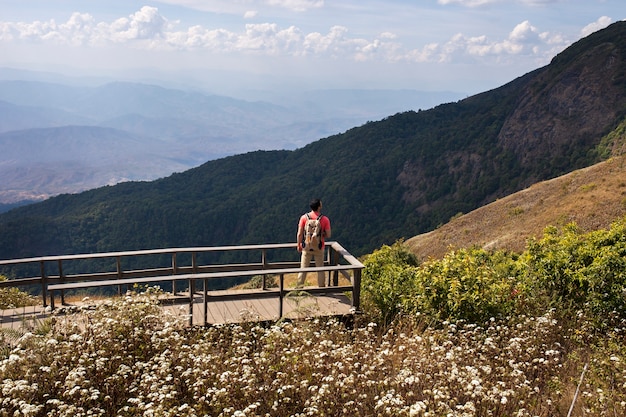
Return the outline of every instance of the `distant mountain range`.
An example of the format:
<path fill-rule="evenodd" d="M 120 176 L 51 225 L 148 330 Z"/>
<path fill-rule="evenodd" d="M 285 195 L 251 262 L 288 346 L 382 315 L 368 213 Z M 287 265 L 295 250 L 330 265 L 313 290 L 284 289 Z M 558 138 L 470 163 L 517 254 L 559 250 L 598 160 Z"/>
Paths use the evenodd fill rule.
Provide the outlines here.
<path fill-rule="evenodd" d="M 414 91 L 373 91 L 363 90 L 313 91 L 298 97 L 275 97 L 279 104 L 263 101 L 246 101 L 194 91 L 180 90 L 145 84 L 125 82 L 112 82 L 96 86 L 77 86 L 32 80 L 33 73 L 23 73 L 25 80 L 0 80 L 0 179 L 0 204 L 15 204 L 21 201 L 38 200 L 62 193 L 73 193 L 126 180 L 151 180 L 189 169 L 209 160 L 254 150 L 295 149 L 320 138 L 387 115 L 391 110 L 402 111 L 433 105 L 460 97 L 459 93 L 430 93 Z M 5 70 L 0 75 L 19 77 L 19 72 Z"/>
<path fill-rule="evenodd" d="M 313 142 L 295 150 L 255 151 L 213 160 L 189 170 L 150 182 L 128 182 L 71 195 L 62 195 L 0 214 L 0 259 L 45 255 L 185 246 L 201 246 L 295 241 L 296 218 L 306 210 L 310 197 L 322 197 L 325 211 L 333 223 L 333 236 L 356 256 L 401 238 L 408 238 L 433 230 L 461 214 L 469 212 L 535 184 L 594 164 L 622 151 L 626 127 L 626 22 L 618 22 L 579 41 L 554 58 L 551 63 L 493 90 L 427 110 L 402 112 Z"/>

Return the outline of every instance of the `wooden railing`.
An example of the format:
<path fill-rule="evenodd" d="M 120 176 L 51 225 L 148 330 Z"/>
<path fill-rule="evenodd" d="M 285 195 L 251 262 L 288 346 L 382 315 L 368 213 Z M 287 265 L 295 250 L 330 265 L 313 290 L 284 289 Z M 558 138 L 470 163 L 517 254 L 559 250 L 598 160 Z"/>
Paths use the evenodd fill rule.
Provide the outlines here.
<path fill-rule="evenodd" d="M 185 284 L 189 295 L 190 324 L 193 324 L 193 312 L 194 294 L 198 293 L 198 281 L 202 284 L 204 311 L 204 324 L 206 325 L 208 299 L 216 300 L 268 297 L 277 297 L 279 301 L 279 316 L 283 317 L 283 300 L 286 294 L 293 289 L 285 289 L 284 275 L 304 272 L 316 274 L 319 270 L 326 273 L 326 287 L 307 288 L 307 293 L 316 294 L 350 292 L 353 312 L 360 310 L 360 287 L 362 263 L 336 242 L 326 242 L 324 267 L 300 268 L 299 259 L 291 261 L 269 261 L 271 252 L 295 250 L 295 243 L 212 247 L 171 248 L 148 250 L 53 256 L 6 260 L 0 260 L 0 274 L 4 269 L 29 266 L 38 271 L 37 275 L 22 277 L 11 276 L 9 280 L 0 282 L 0 287 L 40 287 L 44 307 L 55 308 L 55 293 L 60 295 L 61 303 L 65 305 L 65 291 L 70 290 L 116 286 L 120 294 L 124 285 L 170 282 L 173 295 Z M 218 296 L 209 296 L 209 282 L 226 278 L 249 278 L 262 275 L 262 286 L 257 290 L 239 291 L 222 293 Z M 198 262 L 200 257 L 208 255 L 231 254 L 241 251 L 258 253 L 258 262 L 215 264 Z M 124 264 L 130 260 L 148 256 L 166 257 L 171 258 L 171 265 L 139 269 L 124 268 Z M 67 265 L 78 261 L 89 261 L 88 265 L 103 263 L 111 266 L 100 271 L 66 273 Z M 279 277 L 278 289 L 267 288 L 266 279 L 270 275 Z M 339 286 L 339 273 L 348 279 L 351 285 Z"/>

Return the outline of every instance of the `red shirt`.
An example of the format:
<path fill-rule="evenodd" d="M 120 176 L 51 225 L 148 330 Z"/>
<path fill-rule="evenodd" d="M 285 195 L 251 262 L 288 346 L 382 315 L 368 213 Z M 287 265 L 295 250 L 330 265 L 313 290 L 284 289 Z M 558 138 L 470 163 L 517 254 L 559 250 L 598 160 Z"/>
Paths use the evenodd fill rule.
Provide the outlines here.
<path fill-rule="evenodd" d="M 322 214 L 321 213 L 320 226 L 322 231 L 323 231 L 321 240 L 322 242 L 322 250 L 324 247 L 325 241 L 325 237 L 330 229 L 330 221 L 328 217 Z M 303 230 L 305 226 L 308 219 L 307 214 L 303 214 L 300 218 L 298 228 L 299 226 L 299 230 Z M 312 211 L 308 213 L 311 219 L 315 220 L 319 217 L 316 212 Z"/>

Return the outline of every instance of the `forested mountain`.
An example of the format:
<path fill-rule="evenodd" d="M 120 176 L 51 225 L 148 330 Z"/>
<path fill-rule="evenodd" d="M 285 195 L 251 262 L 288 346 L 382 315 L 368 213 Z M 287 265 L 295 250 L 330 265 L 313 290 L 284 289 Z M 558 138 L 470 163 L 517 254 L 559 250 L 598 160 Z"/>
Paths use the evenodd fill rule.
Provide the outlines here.
<path fill-rule="evenodd" d="M 72 195 L 63 195 L 0 215 L 0 259 L 40 255 L 181 246 L 284 242 L 295 240 L 297 217 L 306 210 L 310 197 L 322 197 L 326 214 L 332 219 L 333 237 L 358 256 L 384 244 L 431 230 L 460 212 L 467 212 L 538 182 L 590 165 L 611 155 L 613 133 L 626 116 L 626 22 L 618 22 L 577 42 L 548 64 L 499 88 L 453 103 L 446 104 L 424 111 L 400 113 L 312 143 L 295 151 L 257 151 L 211 161 L 193 169 L 151 182 L 129 182 Z"/>

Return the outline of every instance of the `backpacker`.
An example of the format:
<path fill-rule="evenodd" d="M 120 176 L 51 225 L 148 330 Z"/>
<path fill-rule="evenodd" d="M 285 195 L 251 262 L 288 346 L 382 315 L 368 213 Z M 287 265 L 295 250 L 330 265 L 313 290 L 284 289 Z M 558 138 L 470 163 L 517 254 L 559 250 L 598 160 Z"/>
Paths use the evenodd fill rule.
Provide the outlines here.
<path fill-rule="evenodd" d="M 322 215 L 318 216 L 316 219 L 312 219 L 308 213 L 306 213 L 307 219 L 304 229 L 305 239 L 303 246 L 303 249 L 315 249 L 313 248 L 322 249 L 322 236 L 321 221 Z"/>

